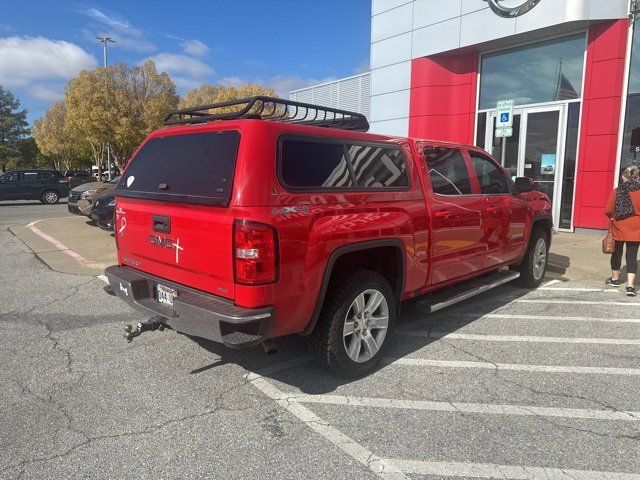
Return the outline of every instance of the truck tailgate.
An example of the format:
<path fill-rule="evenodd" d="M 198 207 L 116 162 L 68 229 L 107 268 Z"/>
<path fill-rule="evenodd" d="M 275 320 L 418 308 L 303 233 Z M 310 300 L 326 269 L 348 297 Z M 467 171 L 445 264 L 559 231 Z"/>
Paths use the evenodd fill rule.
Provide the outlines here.
<path fill-rule="evenodd" d="M 120 263 L 194 288 L 232 299 L 234 298 L 234 278 L 232 258 L 232 240 L 233 216 L 227 208 L 125 198 L 118 198 L 116 234 L 118 239 L 119 259 Z"/>

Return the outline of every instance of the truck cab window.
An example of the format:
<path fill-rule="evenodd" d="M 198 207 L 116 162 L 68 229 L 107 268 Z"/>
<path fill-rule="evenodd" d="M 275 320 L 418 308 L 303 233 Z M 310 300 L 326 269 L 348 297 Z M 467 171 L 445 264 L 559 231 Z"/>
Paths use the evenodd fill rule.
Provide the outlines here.
<path fill-rule="evenodd" d="M 496 166 L 492 160 L 476 152 L 469 152 L 474 170 L 475 170 L 482 194 L 506 194 L 510 193 L 507 181 L 504 174 L 501 169 Z"/>
<path fill-rule="evenodd" d="M 469 175 L 464 159 L 459 150 L 450 148 L 434 147 L 428 147 L 424 149 L 424 153 L 431 181 L 433 192 L 440 195 L 467 195 L 472 193 Z"/>

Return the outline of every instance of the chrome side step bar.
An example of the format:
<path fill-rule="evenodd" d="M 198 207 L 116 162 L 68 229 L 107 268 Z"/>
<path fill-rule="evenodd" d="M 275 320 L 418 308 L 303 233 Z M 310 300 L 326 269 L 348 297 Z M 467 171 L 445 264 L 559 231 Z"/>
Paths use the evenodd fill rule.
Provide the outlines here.
<path fill-rule="evenodd" d="M 520 272 L 505 270 L 491 273 L 463 283 L 436 292 L 428 295 L 422 300 L 416 303 L 416 307 L 419 311 L 427 313 L 432 313 L 448 307 L 472 297 L 519 278 Z"/>

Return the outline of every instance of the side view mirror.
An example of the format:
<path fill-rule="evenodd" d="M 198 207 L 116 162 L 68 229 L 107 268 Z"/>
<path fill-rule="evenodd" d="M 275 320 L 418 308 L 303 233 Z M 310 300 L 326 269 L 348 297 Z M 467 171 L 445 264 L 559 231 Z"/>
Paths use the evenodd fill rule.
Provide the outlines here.
<path fill-rule="evenodd" d="M 534 183 L 533 179 L 526 177 L 517 177 L 515 180 L 515 184 L 517 189 L 519 193 L 524 193 L 529 192 L 534 190 Z"/>

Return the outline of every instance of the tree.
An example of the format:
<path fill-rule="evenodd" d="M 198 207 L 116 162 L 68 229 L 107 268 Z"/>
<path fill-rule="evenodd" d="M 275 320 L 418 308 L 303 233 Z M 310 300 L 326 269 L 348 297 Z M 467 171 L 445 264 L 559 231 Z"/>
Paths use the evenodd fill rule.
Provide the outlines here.
<path fill-rule="evenodd" d="M 113 136 L 113 117 L 116 113 L 113 77 L 113 68 L 99 68 L 92 71 L 83 71 L 68 83 L 65 96 L 66 114 L 65 130 L 71 135 L 83 138 L 90 144 L 94 163 L 100 167 L 103 163 L 107 144 Z"/>
<path fill-rule="evenodd" d="M 46 113 L 44 117 L 35 121 L 33 129 L 33 135 L 40 151 L 53 165 L 56 170 L 69 169 L 77 165 L 82 147 L 80 140 L 66 129 L 67 119 L 66 106 L 64 100 L 53 104 Z"/>
<path fill-rule="evenodd" d="M 17 168 L 33 168 L 37 167 L 37 159 L 40 152 L 33 137 L 29 136 L 29 137 L 19 139 L 16 145 L 16 152 L 8 157 L 5 166 L 10 169 Z"/>
<path fill-rule="evenodd" d="M 65 98 L 67 111 L 66 130 L 73 135 L 78 135 L 88 140 L 96 164 L 100 166 L 104 163 L 106 145 L 109 145 L 117 166 L 122 170 L 135 149 L 148 133 L 162 125 L 163 118 L 169 111 L 177 107 L 178 97 L 175 92 L 175 86 L 166 73 L 158 74 L 155 65 L 152 61 L 147 61 L 144 65 L 131 67 L 121 64 L 106 68 L 99 68 L 92 71 L 83 71 L 68 84 Z"/>
<path fill-rule="evenodd" d="M 140 143 L 150 132 L 162 126 L 164 118 L 169 111 L 177 108 L 179 98 L 176 93 L 175 85 L 165 72 L 158 74 L 154 62 L 150 60 L 140 66 L 128 69 L 124 64 L 119 64 L 115 67 L 114 76 L 115 107 L 117 111 L 115 117 L 113 138 L 110 144 L 114 157 L 122 170 L 126 163 Z"/>
<path fill-rule="evenodd" d="M 277 97 L 276 91 L 271 88 L 266 88 L 254 83 L 248 83 L 239 87 L 205 84 L 195 89 L 190 90 L 180 101 L 179 108 L 186 108 L 240 99 L 243 98 L 262 95 L 265 96 Z M 228 109 L 223 109 L 219 111 L 224 111 Z"/>
<path fill-rule="evenodd" d="M 0 86 L 0 164 L 4 165 L 8 163 L 9 159 L 22 156 L 21 145 L 21 141 L 29 134 L 28 125 L 26 118 L 27 113 L 26 109 L 20 110 L 20 103 L 11 92 Z"/>

